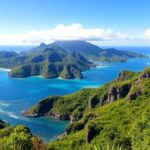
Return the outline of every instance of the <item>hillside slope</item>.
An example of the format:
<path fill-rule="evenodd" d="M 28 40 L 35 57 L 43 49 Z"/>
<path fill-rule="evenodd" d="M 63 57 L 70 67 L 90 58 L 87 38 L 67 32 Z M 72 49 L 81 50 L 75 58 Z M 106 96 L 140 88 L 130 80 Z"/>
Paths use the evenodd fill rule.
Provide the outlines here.
<path fill-rule="evenodd" d="M 78 52 L 82 54 L 84 56 L 91 60 L 101 61 L 106 62 L 124 62 L 128 60 L 126 59 L 133 58 L 146 58 L 146 56 L 133 52 L 129 51 L 120 51 L 116 49 L 112 48 L 108 49 L 103 49 L 91 43 L 83 41 L 77 40 L 68 40 L 64 41 L 56 41 L 51 44 L 61 47 L 69 52 Z"/>
<path fill-rule="evenodd" d="M 11 68 L 11 71 L 9 75 L 12 77 L 19 78 L 23 78 L 32 76 L 36 76 L 40 75 L 46 78 L 53 78 L 60 77 L 68 79 L 75 78 L 82 78 L 82 71 L 89 69 L 89 68 L 94 66 L 94 64 L 90 62 L 80 54 L 78 53 L 68 53 L 61 48 L 57 46 L 49 45 L 49 47 L 48 48 L 43 46 L 44 45 L 40 45 L 33 50 L 28 53 L 23 54 L 19 54 L 16 56 L 9 58 L 11 57 L 3 57 L 0 61 L 0 67 L 7 68 Z"/>
<path fill-rule="evenodd" d="M 128 150 L 132 149 L 135 150 L 148 150 L 150 146 L 150 134 L 149 136 L 150 127 L 150 68 L 146 68 L 145 70 L 140 73 L 136 73 L 128 71 L 122 71 L 117 79 L 99 88 L 95 89 L 84 89 L 78 92 L 61 97 L 49 97 L 42 101 L 25 112 L 24 115 L 32 117 L 47 116 L 53 116 L 58 119 L 67 120 L 71 121 L 66 130 L 66 134 L 60 137 L 53 142 L 49 142 L 49 149 L 52 150 L 62 149 L 65 150 L 84 150 L 82 149 L 90 150 L 96 145 L 101 144 L 104 148 L 107 144 L 116 147 L 118 145 L 122 146 L 123 149 Z"/>

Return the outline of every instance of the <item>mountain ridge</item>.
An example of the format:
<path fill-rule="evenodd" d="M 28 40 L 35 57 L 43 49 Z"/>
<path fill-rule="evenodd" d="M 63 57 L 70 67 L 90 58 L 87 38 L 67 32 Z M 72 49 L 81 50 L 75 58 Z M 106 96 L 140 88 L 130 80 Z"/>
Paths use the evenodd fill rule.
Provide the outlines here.
<path fill-rule="evenodd" d="M 121 51 L 114 49 L 107 49 L 109 50 L 102 49 L 97 46 L 85 41 L 57 41 L 50 44 L 41 43 L 38 47 L 32 48 L 32 49 L 25 53 L 20 53 L 20 54 L 13 52 L 9 52 L 1 51 L 0 54 L 0 67 L 3 68 L 8 68 L 12 70 L 9 73 L 10 76 L 14 78 L 24 78 L 32 76 L 42 76 L 45 78 L 54 78 L 61 77 L 67 79 L 72 79 L 77 78 L 82 80 L 83 76 L 82 72 L 96 66 L 95 61 L 110 62 L 124 62 L 128 60 L 126 59 L 133 58 L 148 58 L 147 56 L 127 51 Z M 70 48 L 70 50 L 69 51 L 67 47 L 68 44 Z"/>
<path fill-rule="evenodd" d="M 89 61 L 80 54 L 79 53 L 71 52 L 73 53 L 68 53 L 64 50 L 61 48 L 57 46 L 51 45 L 48 47 L 46 47 L 42 45 L 43 46 L 39 46 L 33 50 L 28 53 L 18 55 L 11 58 L 4 58 L 0 60 L 0 67 L 7 68 L 11 68 L 11 72 L 8 74 L 12 77 L 17 78 L 25 78 L 27 77 L 41 75 L 46 78 L 55 78 L 60 77 L 68 79 L 77 78 L 83 78 L 82 71 L 84 71 L 90 68 L 96 66 L 91 62 Z"/>
<path fill-rule="evenodd" d="M 100 47 L 89 42 L 84 41 L 80 40 L 65 40 L 61 41 L 56 41 L 51 44 L 61 47 L 69 52 L 79 52 L 84 56 L 88 58 L 90 60 L 100 61 L 105 62 L 124 62 L 128 60 L 126 59 L 133 58 L 146 58 L 146 56 L 133 52 L 129 51 L 120 51 L 114 48 L 107 48 L 109 49 L 100 48 Z"/>

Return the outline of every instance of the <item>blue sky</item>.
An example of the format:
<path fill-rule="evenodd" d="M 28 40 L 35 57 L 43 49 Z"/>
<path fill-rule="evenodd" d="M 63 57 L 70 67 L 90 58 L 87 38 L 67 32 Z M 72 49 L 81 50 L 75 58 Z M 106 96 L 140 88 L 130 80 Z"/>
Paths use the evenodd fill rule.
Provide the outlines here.
<path fill-rule="evenodd" d="M 87 40 L 101 43 L 103 45 L 150 45 L 150 0 L 1 0 L 0 3 L 0 44 L 18 44 L 33 44 L 41 42 L 46 42 L 55 40 L 60 39 L 79 38 Z M 60 37 L 60 35 L 65 34 L 71 30 L 76 30 L 77 27 L 81 29 L 77 29 L 78 35 L 74 35 L 74 33 Z M 64 27 L 66 32 L 65 33 L 61 31 L 56 29 L 61 23 Z M 95 35 L 97 30 L 95 29 L 99 29 L 98 32 L 100 34 Z M 47 39 L 43 36 L 52 36 Z M 56 36 L 57 31 L 61 33 Z M 79 25 L 74 28 L 74 24 Z M 55 38 L 52 37 L 54 33 L 55 34 Z M 49 30 L 49 34 L 45 33 Z M 23 39 L 20 41 L 17 39 Z M 70 30 L 67 28 L 71 28 Z M 41 37 L 38 36 L 41 35 Z"/>

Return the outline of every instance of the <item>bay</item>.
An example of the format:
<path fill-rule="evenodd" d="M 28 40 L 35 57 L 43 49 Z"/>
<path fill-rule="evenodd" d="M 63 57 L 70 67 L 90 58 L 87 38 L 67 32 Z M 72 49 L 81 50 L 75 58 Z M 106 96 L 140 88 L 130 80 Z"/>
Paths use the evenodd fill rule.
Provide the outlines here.
<path fill-rule="evenodd" d="M 27 118 L 22 116 L 22 112 L 31 106 L 35 104 L 40 100 L 48 96 L 57 95 L 63 95 L 71 93 L 79 90 L 82 88 L 88 88 L 97 87 L 110 81 L 117 77 L 118 73 L 122 70 L 140 71 L 146 67 L 150 65 L 150 59 L 129 59 L 127 63 L 101 63 L 95 68 L 83 72 L 84 78 L 83 80 L 78 80 L 76 79 L 72 80 L 58 79 L 60 78 L 54 79 L 44 79 L 40 77 L 32 77 L 24 79 L 13 79 L 8 76 L 8 71 L 0 70 L 0 118 L 8 122 L 12 125 L 16 125 L 21 124 L 25 125 L 29 127 L 33 134 L 37 135 L 44 139 L 45 141 L 52 140 L 58 135 L 63 133 L 68 122 L 64 121 L 58 121 L 51 118 L 33 118 L 35 119 Z M 150 54 L 150 49 L 146 50 L 138 47 L 138 51 L 144 54 Z M 137 47 L 135 47 L 135 52 L 137 49 Z"/>

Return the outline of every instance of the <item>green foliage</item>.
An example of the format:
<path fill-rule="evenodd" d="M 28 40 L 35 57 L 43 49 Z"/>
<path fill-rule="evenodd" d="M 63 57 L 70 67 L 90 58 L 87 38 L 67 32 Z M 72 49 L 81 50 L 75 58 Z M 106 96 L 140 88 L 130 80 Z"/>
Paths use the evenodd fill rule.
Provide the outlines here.
<path fill-rule="evenodd" d="M 27 127 L 21 126 L 17 126 L 13 128 L 9 128 L 9 127 L 1 131 L 2 133 L 3 131 L 3 135 L 0 139 L 0 147 L 1 145 L 2 149 L 6 149 L 9 148 L 10 150 L 13 149 L 11 150 L 16 149 L 22 149 L 20 150 L 28 149 L 30 150 L 32 148 L 31 135 L 29 132 L 29 129 L 25 128 Z"/>
<path fill-rule="evenodd" d="M 14 127 L 6 127 L 0 130 L 0 149 L 3 150 L 34 150 L 32 149 L 37 150 L 39 150 L 41 147 L 41 150 L 45 150 L 46 148 L 44 144 L 39 138 L 35 137 L 30 133 L 29 129 L 24 126 L 16 126 Z"/>
<path fill-rule="evenodd" d="M 133 149 L 142 150 L 140 149 L 144 150 L 148 150 L 150 146 L 150 117 L 149 113 L 150 115 L 149 109 L 147 112 L 141 115 L 141 120 L 137 120 L 132 126 L 133 126 L 130 132 L 132 133 L 130 133 L 132 136 L 132 144 Z"/>
<path fill-rule="evenodd" d="M 57 119 L 69 120 L 71 118 L 74 120 L 79 120 L 82 116 L 85 111 L 88 110 L 88 97 L 94 94 L 95 90 L 93 89 L 84 89 L 80 91 L 72 94 L 67 95 L 62 97 L 58 96 L 54 97 L 56 96 L 49 97 L 43 100 L 36 105 L 32 107 L 24 113 L 27 116 L 43 116 L 48 114 L 55 117 L 59 117 Z"/>
<path fill-rule="evenodd" d="M 96 94 L 100 99 L 103 93 L 107 93 L 107 89 L 111 86 L 121 87 L 129 83 L 131 84 L 131 88 L 128 93 L 125 97 L 116 101 L 112 103 L 106 104 L 100 107 L 95 107 L 84 112 L 83 117 L 78 120 L 74 120 L 73 123 L 69 124 L 67 130 L 69 131 L 68 134 L 59 139 L 54 142 L 49 142 L 49 148 L 55 147 L 56 150 L 60 148 L 68 150 L 73 148 L 74 149 L 84 149 L 89 150 L 93 149 L 95 145 L 99 145 L 101 142 L 101 149 L 110 149 L 132 150 L 130 149 L 137 150 L 148 150 L 150 146 L 150 81 L 148 77 L 143 79 L 139 79 L 139 73 L 135 73 L 135 74 L 127 72 L 128 76 L 122 81 L 118 80 L 118 79 L 102 87 L 106 90 L 103 90 L 100 88 L 96 90 Z M 139 95 L 133 99 L 128 99 L 134 93 Z M 140 95 L 138 89 L 142 90 L 141 91 Z M 122 147 L 118 147 L 119 144 Z M 109 145 L 109 148 L 106 146 Z M 65 144 L 68 143 L 68 145 Z"/>
<path fill-rule="evenodd" d="M 94 150 L 123 150 L 121 149 L 123 148 L 118 145 L 115 149 L 114 146 L 110 146 L 108 144 L 105 148 L 103 147 L 99 144 L 98 146 L 94 146 Z"/>

